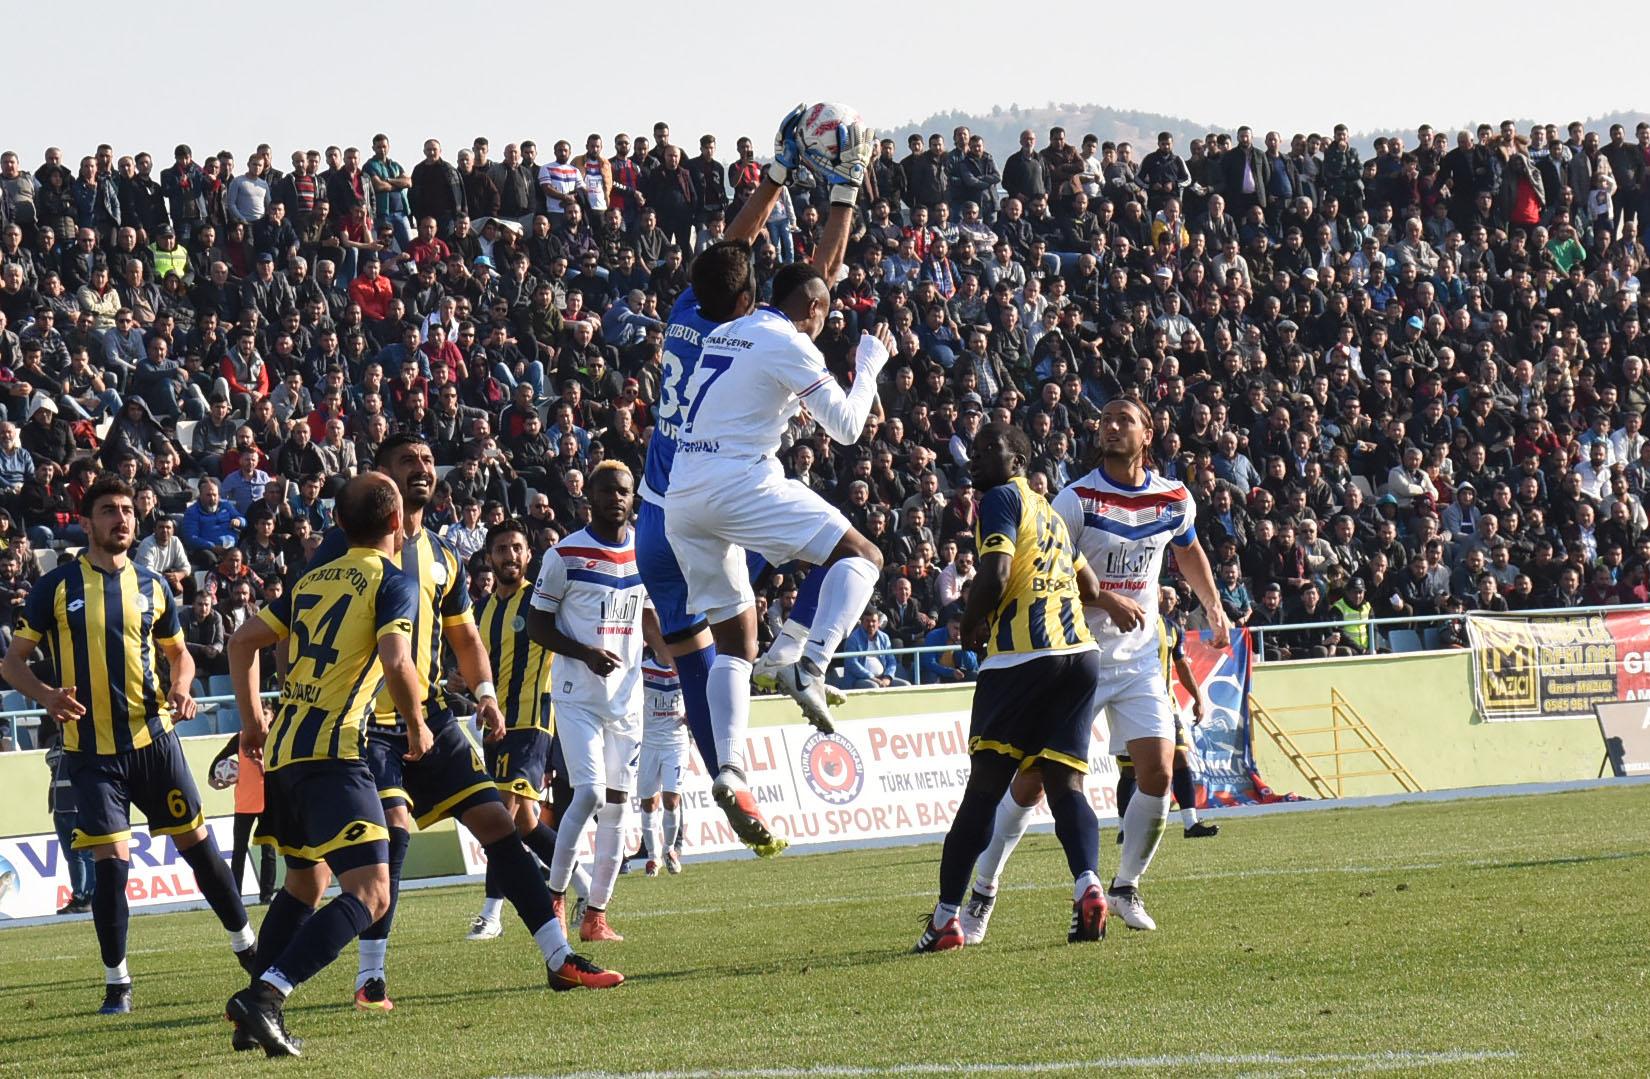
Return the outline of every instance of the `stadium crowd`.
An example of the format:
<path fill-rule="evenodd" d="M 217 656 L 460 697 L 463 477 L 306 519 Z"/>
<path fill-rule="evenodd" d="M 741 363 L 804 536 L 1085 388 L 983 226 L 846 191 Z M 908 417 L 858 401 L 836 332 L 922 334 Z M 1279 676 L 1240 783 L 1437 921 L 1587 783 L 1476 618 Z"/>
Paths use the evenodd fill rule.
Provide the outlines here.
<path fill-rule="evenodd" d="M 1126 393 L 1153 408 L 1157 469 L 1191 487 L 1228 614 L 1246 626 L 1314 623 L 1263 637 L 1266 659 L 1370 652 L 1385 645 L 1360 618 L 1650 601 L 1650 441 L 1641 430 L 1650 392 L 1639 225 L 1650 216 L 1650 132 L 1510 124 L 1379 140 L 1366 161 L 1338 125 L 1330 135 L 1212 134 L 1180 150 L 1166 133 L 1150 148 L 1023 131 L 1017 148 L 987 147 L 966 129 L 880 145 L 821 349 L 845 373 L 860 330 L 888 321 L 900 348 L 884 373 L 880 411 L 853 446 L 835 445 L 800 415 L 783 447 L 788 471 L 834 500 L 885 555 L 878 605 L 843 646 L 854 653 L 956 642 L 961 598 L 972 577 L 975 498 L 965 469 L 974 433 L 993 418 L 1022 425 L 1033 443 L 1032 485 L 1051 495 L 1089 468 L 1100 405 Z M 31 171 L 12 150 L 0 154 L 0 596 L 16 612 L 38 571 L 35 553 L 82 542 L 73 506 L 99 468 L 124 474 L 140 491 L 142 562 L 167 576 L 190 605 L 185 626 L 203 676 L 223 673 L 225 637 L 294 578 L 329 522 L 331 494 L 397 429 L 422 431 L 447 472 L 427 520 L 469 558 L 493 521 L 520 516 L 540 549 L 589 520 L 582 484 L 592 464 L 613 457 L 639 473 L 663 373 L 663 326 L 697 249 L 717 240 L 762 176 L 749 138 L 725 159 L 709 135 L 684 148 L 658 123 L 651 136 L 492 147 L 484 137 L 452 156 L 433 139 L 408 169 L 380 134 L 367 147 L 197 156 L 180 144 L 167 163 L 102 147 L 69 166 L 55 147 Z M 758 245 L 758 285 L 817 245 L 827 206 L 822 190 L 789 188 Z M 850 659 L 838 677 L 849 687 L 969 679 L 977 659 L 962 650 Z M 764 648 L 795 598 L 795 576 L 775 572 L 760 588 Z M 470 579 L 478 597 L 491 583 L 479 560 Z"/>

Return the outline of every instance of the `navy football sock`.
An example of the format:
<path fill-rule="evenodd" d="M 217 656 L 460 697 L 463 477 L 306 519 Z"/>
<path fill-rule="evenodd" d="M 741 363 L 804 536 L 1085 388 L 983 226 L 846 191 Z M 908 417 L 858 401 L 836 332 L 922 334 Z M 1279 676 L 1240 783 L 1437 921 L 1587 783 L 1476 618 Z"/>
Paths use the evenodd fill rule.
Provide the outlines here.
<path fill-rule="evenodd" d="M 1099 860 L 1098 847 L 1098 820 L 1081 786 L 1044 787 L 1051 814 L 1054 818 L 1056 834 L 1067 856 L 1068 867 L 1074 879 L 1086 872 L 1097 872 Z"/>
<path fill-rule="evenodd" d="M 495 879 L 501 893 L 512 905 L 529 931 L 534 933 L 552 917 L 551 895 L 532 857 L 515 834 L 511 833 L 504 838 L 484 846 L 490 868 L 496 875 Z"/>
<path fill-rule="evenodd" d="M 315 911 L 284 888 L 275 894 L 261 923 L 258 936 L 258 968 L 260 973 L 271 965 Z"/>
<path fill-rule="evenodd" d="M 384 915 L 359 935 L 363 940 L 386 940 L 390 934 L 397 905 L 402 868 L 410 838 L 409 833 L 405 828 L 389 827 L 388 860 L 390 879 L 390 893 L 389 904 Z"/>
<path fill-rule="evenodd" d="M 503 899 L 496 878 L 496 872 L 493 862 L 489 859 L 484 875 L 484 894 L 486 899 L 493 900 Z"/>
<path fill-rule="evenodd" d="M 301 927 L 267 973 L 276 974 L 292 987 L 303 983 L 335 960 L 345 945 L 373 924 L 369 910 L 355 895 L 345 892 L 324 906 Z"/>
<path fill-rule="evenodd" d="M 1176 801 L 1182 810 L 1197 809 L 1197 800 L 1192 773 L 1189 767 L 1177 755 L 1171 779 L 1171 787 Z"/>
<path fill-rule="evenodd" d="M 1136 788 L 1135 774 L 1132 764 L 1120 764 L 1118 781 L 1116 790 L 1117 814 L 1120 824 L 1125 814 L 1129 802 Z"/>
<path fill-rule="evenodd" d="M 972 755 L 970 780 L 942 847 L 939 901 L 943 904 L 960 906 L 966 897 L 976 861 L 989 844 L 994 828 L 996 810 L 1014 775 L 1016 762 L 1006 757 L 987 750 Z"/>
<path fill-rule="evenodd" d="M 716 656 L 713 645 L 673 659 L 681 686 L 684 710 L 691 734 L 709 775 L 715 776 L 719 769 L 715 735 L 707 693 L 710 668 Z"/>
<path fill-rule="evenodd" d="M 248 917 L 235 881 L 212 835 L 209 831 L 204 840 L 186 849 L 179 849 L 180 856 L 194 871 L 198 887 L 225 929 L 233 932 L 248 925 Z"/>
<path fill-rule="evenodd" d="M 547 868 L 553 859 L 558 832 L 541 818 L 535 827 L 521 840 Z"/>
<path fill-rule="evenodd" d="M 129 861 L 116 857 L 95 861 L 96 884 L 92 899 L 92 914 L 104 966 L 110 968 L 117 967 L 125 961 L 129 915 L 127 884 L 130 866 Z"/>

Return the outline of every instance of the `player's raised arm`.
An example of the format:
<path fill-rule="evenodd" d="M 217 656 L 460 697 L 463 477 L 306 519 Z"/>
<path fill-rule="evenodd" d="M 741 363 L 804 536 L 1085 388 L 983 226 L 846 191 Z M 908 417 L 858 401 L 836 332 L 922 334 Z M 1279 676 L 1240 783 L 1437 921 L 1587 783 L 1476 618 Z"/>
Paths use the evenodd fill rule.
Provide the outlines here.
<path fill-rule="evenodd" d="M 800 163 L 799 125 L 806 109 L 804 103 L 798 103 L 782 120 L 775 135 L 774 158 L 765 170 L 760 184 L 726 228 L 724 237 L 728 240 L 751 244 L 764 232 L 770 215 L 792 173 Z"/>
<path fill-rule="evenodd" d="M 242 724 L 240 743 L 242 749 L 252 760 L 262 760 L 266 732 L 263 708 L 257 692 L 260 679 L 260 651 L 284 640 L 288 629 L 283 613 L 276 613 L 276 606 L 284 606 L 284 599 L 260 611 L 257 617 L 249 619 L 230 638 L 227 649 L 231 680 Z"/>
<path fill-rule="evenodd" d="M 855 207 L 877 144 L 875 129 L 857 123 L 857 115 L 854 122 L 839 125 L 837 132 L 839 150 L 835 156 L 823 155 L 811 149 L 804 151 L 807 163 L 829 184 L 830 212 L 820 241 L 810 261 L 834 286 L 840 273 L 855 220 Z"/>

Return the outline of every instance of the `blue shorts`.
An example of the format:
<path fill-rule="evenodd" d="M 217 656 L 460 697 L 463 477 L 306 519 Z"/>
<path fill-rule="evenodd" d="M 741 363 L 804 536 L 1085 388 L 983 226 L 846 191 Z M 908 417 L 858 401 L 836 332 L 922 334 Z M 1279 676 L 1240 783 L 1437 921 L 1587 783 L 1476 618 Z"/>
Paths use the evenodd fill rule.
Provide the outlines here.
<path fill-rule="evenodd" d="M 367 742 L 367 763 L 384 809 L 406 805 L 421 830 L 448 816 L 460 817 L 475 805 L 500 801 L 497 787 L 485 767 L 480 754 L 449 712 L 445 721 L 432 721 L 433 743 L 429 751 L 416 762 L 402 759 L 407 747 L 405 732 L 370 731 Z"/>
<path fill-rule="evenodd" d="M 483 746 L 484 761 L 496 787 L 500 791 L 539 801 L 546 797 L 549 786 L 545 779 L 549 764 L 551 736 L 548 732 L 536 729 L 507 730 L 502 740 Z"/>
<path fill-rule="evenodd" d="M 373 776 L 363 760 L 320 759 L 293 762 L 267 774 L 265 781 L 265 804 L 252 841 L 273 846 L 284 856 L 289 869 L 308 868 L 323 859 L 336 874 L 388 860 L 388 832 Z"/>
<path fill-rule="evenodd" d="M 176 734 L 168 730 L 145 747 L 114 754 L 65 752 L 63 765 L 78 802 L 78 817 L 72 847 L 77 850 L 130 840 L 130 806 L 135 805 L 143 812 L 152 835 L 175 835 L 191 832 L 203 824 L 201 801 Z"/>
<path fill-rule="evenodd" d="M 692 614 L 687 610 L 688 588 L 674 551 L 666 537 L 664 508 L 643 500 L 637 515 L 635 545 L 638 571 L 655 610 L 665 641 L 673 642 L 693 636 L 708 625 L 703 616 Z M 747 569 L 754 580 L 769 567 L 767 560 L 757 552 L 746 551 Z"/>

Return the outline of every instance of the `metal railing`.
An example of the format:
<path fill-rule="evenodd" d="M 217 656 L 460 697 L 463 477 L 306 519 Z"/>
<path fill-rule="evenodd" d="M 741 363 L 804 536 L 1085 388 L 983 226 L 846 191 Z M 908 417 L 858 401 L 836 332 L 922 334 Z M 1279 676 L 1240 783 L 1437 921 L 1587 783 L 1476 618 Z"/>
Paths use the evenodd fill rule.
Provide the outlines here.
<path fill-rule="evenodd" d="M 1265 634 L 1281 634 L 1295 631 L 1333 629 L 1379 629 L 1385 627 L 1429 626 L 1466 618 L 1477 613 L 1516 619 L 1570 617 L 1610 612 L 1650 611 L 1650 604 L 1618 605 L 1620 604 L 1535 609 L 1503 612 L 1481 612 L 1469 611 L 1456 614 L 1416 615 L 1361 619 L 1329 617 L 1319 621 L 1248 627 L 1255 640 L 1254 660 L 1257 664 L 1267 662 L 1264 657 Z M 1269 662 L 1291 662 L 1287 660 L 1273 660 Z"/>

